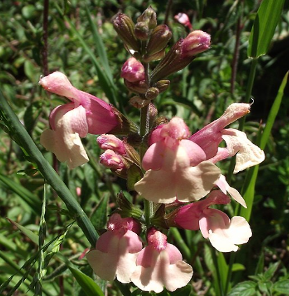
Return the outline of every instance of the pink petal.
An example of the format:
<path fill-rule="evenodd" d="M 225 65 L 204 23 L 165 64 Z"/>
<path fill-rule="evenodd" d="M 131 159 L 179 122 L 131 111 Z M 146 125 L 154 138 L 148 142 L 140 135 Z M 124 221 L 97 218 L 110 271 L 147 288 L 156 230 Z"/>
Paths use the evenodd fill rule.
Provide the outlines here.
<path fill-rule="evenodd" d="M 229 185 L 226 180 L 225 176 L 221 175 L 220 177 L 215 183 L 225 195 L 228 192 L 232 198 L 244 207 L 247 208 L 245 200 L 243 198 L 238 191 L 234 188 L 229 186 Z"/>
<path fill-rule="evenodd" d="M 144 170 L 150 170 L 148 169 L 158 170 L 162 168 L 165 154 L 167 149 L 163 142 L 163 141 L 152 144 L 150 147 L 149 147 L 144 156 L 142 161 L 142 165 Z M 169 151 L 166 152 L 169 153 Z"/>
<path fill-rule="evenodd" d="M 202 161 L 206 160 L 206 155 L 204 151 L 195 143 L 189 140 L 188 140 L 185 139 L 180 141 L 180 145 L 186 152 L 190 160 L 190 164 L 191 166 L 195 166 L 199 164 Z"/>

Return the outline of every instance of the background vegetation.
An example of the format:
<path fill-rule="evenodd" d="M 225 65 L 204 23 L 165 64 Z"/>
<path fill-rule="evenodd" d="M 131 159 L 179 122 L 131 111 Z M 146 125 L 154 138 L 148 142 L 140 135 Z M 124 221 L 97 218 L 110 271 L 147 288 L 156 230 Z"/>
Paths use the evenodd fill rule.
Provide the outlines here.
<path fill-rule="evenodd" d="M 189 15 L 194 29 L 201 29 L 212 35 L 212 48 L 195 60 L 184 70 L 170 76 L 171 87 L 154 101 L 161 115 L 171 118 L 175 115 L 182 116 L 193 132 L 222 114 L 227 105 L 233 102 L 244 102 L 249 85 L 252 63 L 256 62 L 256 73 L 251 95 L 254 99 L 251 114 L 247 116 L 244 128 L 254 143 L 258 143 L 282 80 L 289 67 L 289 24 L 288 1 L 284 7 L 267 54 L 253 60 L 247 57 L 249 36 L 261 1 L 247 0 L 208 1 L 204 0 L 142 1 L 91 0 L 81 1 L 12 1 L 2 0 L 0 4 L 0 89 L 12 108 L 47 159 L 52 163 L 75 198 L 86 212 L 98 232 L 106 226 L 106 213 L 114 209 L 116 194 L 122 190 L 127 197 L 126 184 L 98 163 L 99 150 L 93 135 L 84 140 L 91 159 L 85 166 L 69 171 L 65 165 L 56 163 L 51 154 L 45 151 L 39 142 L 40 134 L 48 125 L 48 117 L 51 110 L 60 103 L 59 97 L 47 94 L 38 84 L 39 76 L 59 70 L 65 73 L 76 87 L 110 102 L 135 121 L 139 121 L 139 111 L 128 105 L 128 101 L 132 94 L 128 93 L 120 76 L 121 66 L 129 56 L 112 27 L 111 19 L 119 10 L 128 15 L 135 21 L 138 15 L 150 5 L 156 10 L 159 24 L 167 19 L 173 35 L 170 45 L 188 33 L 184 27 L 174 21 L 173 16 L 182 11 Z M 13 140 L 13 134 L 1 120 L 0 141 L 0 252 L 0 290 L 3 295 L 99 295 L 92 284 L 92 290 L 87 290 L 89 281 L 83 274 L 94 277 L 85 259 L 78 258 L 90 245 L 61 200 L 44 180 L 29 157 Z M 191 286 L 170 295 L 263 295 L 289 295 L 289 249 L 288 245 L 289 205 L 289 93 L 287 87 L 265 149 L 266 159 L 259 168 L 250 223 L 254 237 L 235 254 L 217 254 L 199 233 L 181 231 L 170 235 L 170 239 L 182 250 L 185 258 L 195 269 Z M 101 289 L 109 295 L 130 295 L 127 288 L 116 283 L 107 283 L 99 279 L 95 279 Z M 244 194 L 246 171 L 230 178 L 233 186 Z M 230 216 L 238 210 L 234 206 L 226 208 Z M 221 167 L 224 172 L 230 170 L 228 161 Z M 132 295 L 149 295 L 138 291 Z M 81 188 L 81 193 L 77 195 L 77 188 Z"/>

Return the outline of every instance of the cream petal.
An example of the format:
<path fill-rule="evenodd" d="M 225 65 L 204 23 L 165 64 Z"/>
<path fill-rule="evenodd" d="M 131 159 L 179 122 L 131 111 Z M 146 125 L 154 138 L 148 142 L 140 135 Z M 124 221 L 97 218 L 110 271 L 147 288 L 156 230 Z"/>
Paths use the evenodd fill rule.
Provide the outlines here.
<path fill-rule="evenodd" d="M 101 278 L 105 280 L 110 281 L 114 280 L 115 277 L 118 258 L 117 258 L 116 254 L 111 254 L 102 252 L 98 250 L 91 250 L 86 256 L 87 259 L 95 274 L 97 275 Z"/>
<path fill-rule="evenodd" d="M 148 170 L 145 174 L 143 178 L 134 185 L 135 190 L 140 194 L 146 199 L 150 201 L 153 201 L 157 203 L 164 203 L 166 204 L 175 201 L 176 197 L 176 185 L 174 173 L 163 170 L 156 171 Z"/>
<path fill-rule="evenodd" d="M 250 227 L 247 221 L 243 217 L 237 216 L 231 219 L 229 225 L 222 225 L 222 222 L 218 228 L 215 224 L 215 228 L 209 231 L 209 239 L 211 243 L 218 251 L 222 252 L 226 252 L 237 251 L 238 247 L 235 245 L 247 243 L 252 234 Z"/>
<path fill-rule="evenodd" d="M 265 159 L 265 155 L 263 151 L 257 146 L 252 143 L 247 137 L 245 133 L 234 129 L 227 129 L 222 131 L 222 138 L 225 140 L 230 156 L 234 156 L 237 152 L 236 159 L 236 165 L 233 173 L 238 173 L 238 172 L 250 167 L 256 165 L 260 163 Z"/>
<path fill-rule="evenodd" d="M 167 290 L 172 291 L 187 285 L 191 278 L 193 273 L 192 267 L 188 264 L 180 260 L 179 260 L 174 264 L 170 264 L 170 260 L 169 253 L 165 250 L 159 252 L 155 251 L 153 257 L 154 255 L 153 265 L 149 267 L 137 266 L 135 271 L 132 275 L 131 279 L 134 284 L 139 288 L 144 291 L 153 291 L 159 293 L 163 291 L 163 286 L 165 286 Z"/>
<path fill-rule="evenodd" d="M 185 202 L 198 200 L 203 197 L 210 192 L 210 191 L 214 186 L 214 184 L 218 179 L 220 175 L 220 169 L 213 164 L 209 161 L 204 161 L 195 167 L 189 167 L 184 169 L 180 169 L 176 172 L 177 180 L 176 178 L 177 190 L 177 199 L 182 202 Z"/>

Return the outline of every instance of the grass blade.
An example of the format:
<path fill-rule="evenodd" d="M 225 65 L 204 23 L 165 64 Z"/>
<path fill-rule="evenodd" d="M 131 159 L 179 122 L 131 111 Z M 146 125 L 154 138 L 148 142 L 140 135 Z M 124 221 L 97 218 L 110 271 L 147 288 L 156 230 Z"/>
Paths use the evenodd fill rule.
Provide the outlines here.
<path fill-rule="evenodd" d="M 280 20 L 281 16 L 282 8 L 283 8 L 284 0 L 263 0 L 258 10 L 254 23 L 250 36 L 249 45 L 247 53 L 248 57 L 254 58 L 258 58 L 258 57 L 267 53 L 277 25 Z"/>
<path fill-rule="evenodd" d="M 243 196 L 245 200 L 247 205 L 247 209 L 243 208 L 241 209 L 240 214 L 242 216 L 248 221 L 250 220 L 251 213 L 254 200 L 255 188 L 256 181 L 258 174 L 259 166 L 256 166 L 248 170 L 246 177 Z M 281 84 L 269 114 L 266 126 L 260 140 L 260 148 L 263 149 L 265 148 L 270 134 L 281 104 L 283 96 L 284 90 L 286 86 L 288 78 L 288 71 L 284 77 Z"/>

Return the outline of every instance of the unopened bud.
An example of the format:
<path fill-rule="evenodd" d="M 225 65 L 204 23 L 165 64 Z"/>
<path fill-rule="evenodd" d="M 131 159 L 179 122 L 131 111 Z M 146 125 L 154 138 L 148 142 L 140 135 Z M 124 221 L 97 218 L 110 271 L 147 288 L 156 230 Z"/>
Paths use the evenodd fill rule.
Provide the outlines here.
<path fill-rule="evenodd" d="M 132 97 L 129 101 L 130 105 L 131 105 L 136 108 L 140 109 L 144 107 L 150 103 L 150 101 L 148 100 L 144 100 L 138 96 L 136 96 Z"/>
<path fill-rule="evenodd" d="M 121 72 L 121 77 L 125 79 L 130 82 L 134 82 L 144 80 L 145 78 L 145 73 L 144 66 L 137 60 L 133 57 L 131 57 L 126 61 L 122 67 Z"/>
<path fill-rule="evenodd" d="M 137 38 L 143 41 L 147 40 L 149 37 L 150 31 L 147 24 L 144 22 L 138 22 L 135 26 L 135 34 Z"/>
<path fill-rule="evenodd" d="M 149 115 L 149 122 L 150 126 L 153 126 L 155 123 L 156 117 L 157 119 L 158 111 L 156 107 L 153 103 L 150 103 L 149 106 L 149 111 L 148 109 Z"/>
<path fill-rule="evenodd" d="M 134 82 L 130 82 L 126 80 L 124 80 L 124 82 L 127 88 L 131 91 L 135 93 L 145 94 L 147 90 L 148 86 L 145 81 L 145 80 Z"/>
<path fill-rule="evenodd" d="M 111 134 L 102 134 L 97 138 L 97 142 L 101 149 L 109 149 L 114 151 L 122 155 L 126 154 L 125 146 L 122 140 Z"/>
<path fill-rule="evenodd" d="M 159 94 L 159 92 L 158 88 L 154 87 L 150 87 L 152 88 L 149 88 L 145 94 L 145 96 L 148 100 L 152 100 L 156 98 Z"/>
<path fill-rule="evenodd" d="M 158 26 L 152 31 L 150 39 L 147 46 L 147 55 L 151 55 L 161 51 L 162 50 L 167 46 L 167 44 L 171 38 L 172 36 L 172 34 L 168 26 L 163 24 Z"/>
<path fill-rule="evenodd" d="M 125 44 L 129 49 L 133 49 L 135 51 L 139 51 L 139 42 L 136 37 L 134 31 L 135 26 L 132 20 L 127 15 L 120 13 L 118 13 L 113 19 L 112 21 L 114 28 L 119 36 L 123 41 Z"/>
<path fill-rule="evenodd" d="M 174 16 L 174 19 L 181 24 L 186 27 L 191 31 L 192 31 L 192 27 L 191 23 L 187 14 L 183 13 L 178 13 L 178 14 Z"/>
<path fill-rule="evenodd" d="M 157 82 L 154 86 L 159 89 L 160 94 L 162 92 L 163 92 L 168 89 L 168 88 L 170 84 L 170 80 L 161 80 Z"/>
<path fill-rule="evenodd" d="M 156 61 L 162 59 L 165 55 L 165 50 L 166 49 L 162 50 L 159 52 L 155 53 L 151 55 L 148 55 L 146 54 L 143 59 L 144 62 L 148 63 L 152 61 Z"/>
<path fill-rule="evenodd" d="M 118 154 L 112 150 L 108 149 L 101 155 L 100 156 L 100 163 L 105 166 L 111 169 L 116 170 L 120 169 L 125 168 L 125 164 L 123 158 Z"/>
<path fill-rule="evenodd" d="M 154 29 L 157 25 L 157 23 L 156 14 L 154 10 L 150 5 L 142 14 L 142 15 L 138 17 L 137 22 L 145 22 L 148 26 L 149 29 Z"/>
<path fill-rule="evenodd" d="M 191 57 L 196 55 L 209 49 L 210 45 L 210 35 L 200 30 L 195 30 L 190 33 L 183 41 L 182 48 L 182 56 L 185 57 Z"/>

